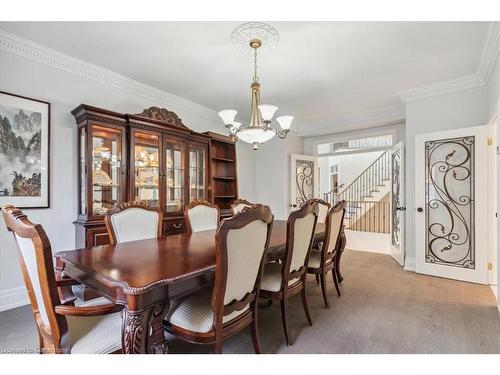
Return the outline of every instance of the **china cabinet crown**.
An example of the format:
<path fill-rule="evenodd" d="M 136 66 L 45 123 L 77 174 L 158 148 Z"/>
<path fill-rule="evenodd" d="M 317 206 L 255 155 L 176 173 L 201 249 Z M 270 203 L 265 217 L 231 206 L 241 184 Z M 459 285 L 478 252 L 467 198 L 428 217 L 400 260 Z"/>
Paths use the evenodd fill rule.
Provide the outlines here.
<path fill-rule="evenodd" d="M 106 212 L 127 201 L 145 201 L 150 205 L 162 208 L 164 214 L 163 231 L 165 235 L 183 232 L 186 227 L 183 215 L 184 208 L 190 201 L 198 199 L 207 200 L 219 206 L 223 215 L 230 209 L 230 204 L 237 196 L 236 161 L 235 145 L 228 137 L 215 133 L 197 133 L 189 129 L 176 114 L 163 108 L 151 107 L 138 114 L 123 114 L 83 104 L 72 111 L 78 126 L 78 142 L 79 210 L 76 224 L 76 242 L 78 247 L 83 247 L 107 244 L 109 240 L 103 219 Z"/>

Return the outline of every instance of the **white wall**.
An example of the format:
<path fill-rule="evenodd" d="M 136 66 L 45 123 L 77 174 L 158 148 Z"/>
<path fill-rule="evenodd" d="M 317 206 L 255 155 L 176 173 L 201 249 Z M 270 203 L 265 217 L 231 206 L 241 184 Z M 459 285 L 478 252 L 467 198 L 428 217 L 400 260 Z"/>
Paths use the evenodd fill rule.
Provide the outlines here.
<path fill-rule="evenodd" d="M 155 101 L 139 92 L 135 93 L 106 84 L 38 61 L 11 53 L 0 49 L 0 90 L 51 102 L 51 136 L 50 153 L 51 175 L 51 205 L 50 209 L 25 210 L 26 214 L 35 222 L 43 225 L 51 241 L 54 252 L 75 247 L 75 233 L 73 223 L 77 215 L 77 192 L 76 123 L 70 111 L 78 105 L 84 103 L 124 113 L 137 113 L 153 105 L 165 107 L 177 113 L 186 125 L 192 129 L 201 132 L 209 130 L 225 134 L 225 130 L 215 113 L 194 103 L 190 104 L 179 100 L 182 106 L 167 102 Z M 4 222 L 0 219 L 0 309 L 22 303 L 25 296 L 24 287 L 12 237 L 5 228 Z M 239 187 L 240 195 L 249 199 L 254 199 L 253 176 L 254 165 L 252 151 L 249 146 L 239 142 L 237 147 Z"/>
<path fill-rule="evenodd" d="M 487 123 L 488 115 L 488 89 L 484 86 L 440 95 L 406 102 L 406 208 L 406 258 L 415 259 L 415 217 L 416 213 L 415 198 L 415 183 L 423 183 L 414 179 L 415 161 L 415 135 L 443 130 L 483 125 Z"/>
<path fill-rule="evenodd" d="M 284 220 L 288 217 L 290 201 L 290 154 L 303 154 L 303 141 L 292 130 L 284 141 L 276 138 L 260 146 L 259 150 L 254 153 L 254 174 L 255 178 L 254 185 L 254 201 L 265 204 L 270 206 L 276 219 Z"/>

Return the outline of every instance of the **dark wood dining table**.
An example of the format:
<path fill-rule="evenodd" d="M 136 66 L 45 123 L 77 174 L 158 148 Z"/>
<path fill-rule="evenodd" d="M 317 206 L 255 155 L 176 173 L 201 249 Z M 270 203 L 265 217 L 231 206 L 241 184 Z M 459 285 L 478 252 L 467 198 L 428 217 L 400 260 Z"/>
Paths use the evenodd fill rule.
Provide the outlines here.
<path fill-rule="evenodd" d="M 169 350 L 164 337 L 162 322 L 169 309 L 170 300 L 187 295 L 213 284 L 215 272 L 215 230 L 199 232 L 171 235 L 165 237 L 58 252 L 55 255 L 62 267 L 62 275 L 70 277 L 87 286 L 92 288 L 99 294 L 118 304 L 125 305 L 122 314 L 122 348 L 124 353 L 164 353 Z M 268 261 L 280 259 L 284 255 L 286 239 L 286 221 L 274 220 L 268 251 L 266 255 Z M 324 235 L 324 224 L 317 224 L 315 232 L 315 241 L 321 241 Z"/>

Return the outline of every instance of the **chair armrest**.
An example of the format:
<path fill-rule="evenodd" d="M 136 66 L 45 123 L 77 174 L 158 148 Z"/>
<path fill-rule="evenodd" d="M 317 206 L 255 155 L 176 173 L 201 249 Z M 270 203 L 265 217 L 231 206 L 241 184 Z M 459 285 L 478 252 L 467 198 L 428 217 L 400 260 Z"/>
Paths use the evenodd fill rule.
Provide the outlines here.
<path fill-rule="evenodd" d="M 55 306 L 55 312 L 60 315 L 81 316 L 91 316 L 104 315 L 117 312 L 122 310 L 124 306 L 110 303 L 111 304 L 107 304 L 92 306 L 81 306 L 61 305 Z"/>

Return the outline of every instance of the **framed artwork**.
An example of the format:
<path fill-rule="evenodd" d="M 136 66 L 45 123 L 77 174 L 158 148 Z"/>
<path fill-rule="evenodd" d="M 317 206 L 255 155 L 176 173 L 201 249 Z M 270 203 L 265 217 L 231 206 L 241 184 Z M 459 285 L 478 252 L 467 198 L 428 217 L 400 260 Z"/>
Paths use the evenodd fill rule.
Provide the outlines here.
<path fill-rule="evenodd" d="M 49 208 L 49 156 L 50 134 L 50 103 L 26 97 L 16 95 L 0 91 L 0 206 L 10 204 L 20 208 Z"/>

